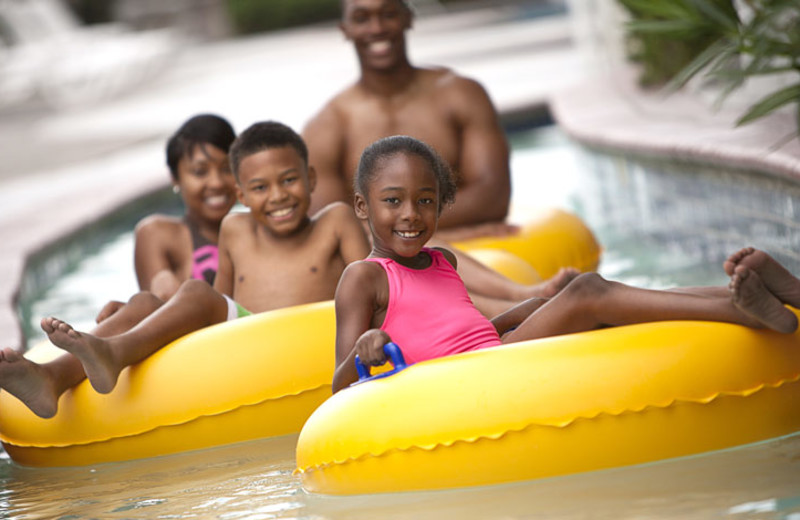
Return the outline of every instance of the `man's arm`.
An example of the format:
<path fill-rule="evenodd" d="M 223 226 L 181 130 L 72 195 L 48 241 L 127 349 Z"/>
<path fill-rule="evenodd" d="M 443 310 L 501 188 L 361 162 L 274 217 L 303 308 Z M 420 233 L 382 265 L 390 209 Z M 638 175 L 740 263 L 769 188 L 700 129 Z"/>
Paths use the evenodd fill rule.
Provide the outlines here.
<path fill-rule="evenodd" d="M 444 228 L 500 221 L 504 220 L 508 213 L 511 190 L 509 163 L 509 149 L 505 134 L 489 96 L 480 84 L 470 79 L 455 77 L 452 84 L 447 90 L 447 99 L 461 127 L 460 154 L 457 167 L 460 184 L 454 206 L 445 209 L 439 221 L 439 227 Z"/>
<path fill-rule="evenodd" d="M 347 203 L 351 201 L 350 191 L 346 185 L 344 173 L 342 169 L 344 149 L 343 143 L 342 124 L 332 105 L 328 105 L 308 123 L 301 134 L 309 150 L 309 164 L 315 168 L 317 176 L 317 184 L 312 196 L 309 213 L 312 215 L 331 202 L 342 201 Z"/>

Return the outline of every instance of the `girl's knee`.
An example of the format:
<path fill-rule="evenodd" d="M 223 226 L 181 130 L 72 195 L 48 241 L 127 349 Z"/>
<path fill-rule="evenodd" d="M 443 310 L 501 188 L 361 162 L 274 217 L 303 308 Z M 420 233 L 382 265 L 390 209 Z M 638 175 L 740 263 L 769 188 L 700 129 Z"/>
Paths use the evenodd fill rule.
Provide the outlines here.
<path fill-rule="evenodd" d="M 190 279 L 183 282 L 175 296 L 175 298 L 184 299 L 201 302 L 215 297 L 219 297 L 218 293 L 207 283 L 205 281 L 194 279 Z"/>
<path fill-rule="evenodd" d="M 135 294 L 128 300 L 128 306 L 140 309 L 147 310 L 151 312 L 163 305 L 163 301 L 152 293 L 148 291 L 142 291 Z"/>
<path fill-rule="evenodd" d="M 581 273 L 567 285 L 563 291 L 568 291 L 574 295 L 589 296 L 593 296 L 605 292 L 610 286 L 610 282 L 595 272 Z"/>

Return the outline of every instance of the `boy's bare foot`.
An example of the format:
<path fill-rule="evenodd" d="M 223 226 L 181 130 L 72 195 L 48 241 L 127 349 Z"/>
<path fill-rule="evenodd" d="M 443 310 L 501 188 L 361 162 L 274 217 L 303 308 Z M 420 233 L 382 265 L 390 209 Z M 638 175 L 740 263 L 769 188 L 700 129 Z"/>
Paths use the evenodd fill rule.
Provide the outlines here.
<path fill-rule="evenodd" d="M 581 273 L 578 269 L 571 267 L 562 268 L 551 278 L 543 282 L 530 286 L 530 290 L 525 299 L 537 297 L 544 298 L 550 298 L 554 296 L 559 292 L 576 277 Z"/>
<path fill-rule="evenodd" d="M 82 364 L 87 377 L 95 390 L 100 393 L 108 393 L 115 387 L 120 371 L 115 365 L 112 358 L 111 351 L 106 340 L 89 334 L 76 331 L 67 323 L 52 317 L 48 317 L 41 320 L 41 327 L 48 336 L 52 343 L 76 356 Z"/>
<path fill-rule="evenodd" d="M 793 333 L 797 328 L 798 324 L 797 317 L 780 302 L 767 288 L 757 272 L 744 265 L 737 265 L 729 285 L 732 297 L 732 301 L 736 307 L 748 316 L 757 320 L 768 328 L 784 333 Z"/>
<path fill-rule="evenodd" d="M 44 369 L 39 365 L 25 358 L 18 352 L 11 348 L 5 348 L 0 351 L 0 387 L 4 389 L 19 399 L 38 416 L 44 418 L 52 417 L 57 413 L 58 401 L 54 385 Z"/>
<path fill-rule="evenodd" d="M 782 302 L 800 309 L 800 280 L 764 251 L 749 246 L 734 253 L 724 262 L 723 267 L 726 273 L 730 276 L 734 275 L 737 266 L 743 266 L 757 273 L 767 290 L 774 294 Z"/>

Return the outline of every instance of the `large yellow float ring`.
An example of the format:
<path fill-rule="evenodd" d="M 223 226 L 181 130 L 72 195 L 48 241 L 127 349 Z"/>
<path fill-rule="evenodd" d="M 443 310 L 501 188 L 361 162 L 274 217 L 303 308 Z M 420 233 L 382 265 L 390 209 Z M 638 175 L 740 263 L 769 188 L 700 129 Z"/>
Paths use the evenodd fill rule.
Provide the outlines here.
<path fill-rule="evenodd" d="M 305 490 L 329 494 L 348 494 L 448 488 L 511 482 L 633 464 L 710 451 L 781 436 L 800 430 L 800 332 L 788 336 L 730 324 L 703 322 L 662 322 L 601 330 L 509 345 L 418 363 L 388 378 L 360 384 L 337 393 L 312 414 L 299 436 L 296 462 Z"/>
<path fill-rule="evenodd" d="M 213 326 L 180 338 L 137 365 L 124 370 L 114 391 L 106 395 L 97 394 L 86 380 L 60 397 L 58 414 L 52 419 L 40 419 L 9 393 L 0 392 L 0 440 L 11 458 L 21 464 L 35 466 L 71 466 L 142 458 L 298 432 L 312 411 L 330 395 L 334 364 L 335 319 L 332 301 L 264 313 Z M 574 265 L 565 250 L 593 250 L 597 244 L 576 225 L 574 235 L 560 233 L 551 244 L 538 243 L 540 258 L 559 265 Z M 494 247 L 477 253 L 483 261 L 519 283 L 535 283 L 539 277 L 529 264 Z M 62 352 L 45 342 L 25 355 L 40 363 Z M 556 226 L 556 220 L 542 219 L 527 226 L 534 236 L 542 233 L 541 226 Z"/>
<path fill-rule="evenodd" d="M 592 232 L 576 214 L 560 209 L 554 208 L 541 211 L 524 224 L 516 235 L 505 237 L 489 237 L 477 238 L 452 244 L 457 248 L 475 255 L 480 260 L 486 255 L 485 250 L 493 250 L 512 254 L 522 260 L 535 270 L 540 280 L 548 279 L 557 273 L 561 267 L 574 267 L 584 272 L 596 270 L 600 260 L 601 248 Z M 497 264 L 490 260 L 489 264 L 501 271 L 511 260 L 504 260 Z M 515 266 L 511 272 L 519 271 Z"/>
<path fill-rule="evenodd" d="M 71 466 L 142 458 L 297 432 L 314 409 L 331 395 L 331 383 L 334 363 L 335 319 L 333 301 L 327 301 L 268 312 L 213 326 L 180 338 L 140 363 L 124 370 L 115 389 L 107 395 L 97 394 L 86 380 L 61 396 L 58 414 L 50 419 L 40 419 L 9 393 L 0 392 L 0 439 L 10 457 L 20 464 L 35 466 Z M 56 349 L 45 345 L 31 350 L 27 355 L 35 359 Z"/>

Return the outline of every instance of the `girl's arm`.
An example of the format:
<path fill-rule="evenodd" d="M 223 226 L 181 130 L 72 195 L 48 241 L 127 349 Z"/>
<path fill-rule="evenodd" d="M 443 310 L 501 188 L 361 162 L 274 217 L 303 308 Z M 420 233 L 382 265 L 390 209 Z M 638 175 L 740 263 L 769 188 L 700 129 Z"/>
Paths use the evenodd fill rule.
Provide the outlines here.
<path fill-rule="evenodd" d="M 170 248 L 174 246 L 177 238 L 176 225 L 159 215 L 152 215 L 139 222 L 135 228 L 134 261 L 137 279 L 140 290 L 146 290 L 165 300 L 174 294 L 182 281 L 183 273 L 179 273 L 181 266 L 174 264 Z"/>
<path fill-rule="evenodd" d="M 334 393 L 348 386 L 359 378 L 353 361 L 357 352 L 366 363 L 375 363 L 378 358 L 378 353 L 368 352 L 377 342 L 381 341 L 380 333 L 388 339 L 388 335 L 373 328 L 373 319 L 377 303 L 377 283 L 382 272 L 381 267 L 367 262 L 355 262 L 347 267 L 341 277 L 335 296 L 336 322 L 336 367 L 332 384 Z M 383 343 L 380 343 L 380 356 L 383 356 L 382 349 Z M 359 342 L 359 349 L 355 348 Z"/>
<path fill-rule="evenodd" d="M 501 336 L 513 328 L 516 327 L 536 310 L 547 302 L 548 298 L 531 298 L 520 303 L 512 307 L 506 311 L 496 316 L 490 320 L 497 330 L 499 335 Z"/>
<path fill-rule="evenodd" d="M 227 218 L 234 215 L 230 215 L 225 217 L 221 226 L 218 247 L 218 269 L 214 281 L 214 289 L 218 292 L 228 296 L 233 297 L 234 282 L 233 262 L 227 244 L 232 241 L 231 235 L 235 235 L 235 228 L 233 219 Z"/>

